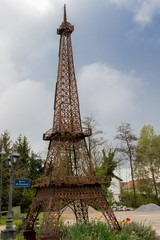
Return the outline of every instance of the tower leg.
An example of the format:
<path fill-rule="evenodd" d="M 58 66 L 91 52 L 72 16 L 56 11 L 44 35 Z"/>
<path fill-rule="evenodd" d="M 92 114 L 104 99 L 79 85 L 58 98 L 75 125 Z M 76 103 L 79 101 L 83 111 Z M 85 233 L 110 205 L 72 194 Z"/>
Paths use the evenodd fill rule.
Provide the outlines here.
<path fill-rule="evenodd" d="M 109 204 L 105 196 L 103 191 L 100 186 L 95 186 L 94 189 L 95 192 L 93 192 L 95 196 L 91 197 L 88 199 L 86 201 L 87 204 L 93 207 L 102 213 L 106 219 L 111 228 L 117 231 L 117 232 L 121 231 L 120 225 L 119 224 L 114 214 L 112 209 Z M 93 191 L 92 187 L 90 190 Z M 89 190 L 88 192 L 90 192 Z"/>
<path fill-rule="evenodd" d="M 39 240 L 43 239 L 46 240 L 58 240 L 59 238 L 59 227 L 58 227 L 61 214 L 62 214 L 64 208 L 65 208 L 66 203 L 63 198 L 59 199 L 54 198 L 54 195 L 51 195 L 49 199 L 48 206 L 48 207 L 46 210 L 46 211 L 43 216 L 42 227 L 39 234 Z"/>
<path fill-rule="evenodd" d="M 44 199 L 43 195 L 45 196 L 43 189 L 39 189 L 36 194 L 34 199 L 32 203 L 26 218 L 20 234 L 22 237 L 23 235 L 26 240 L 36 240 L 36 233 L 34 229 L 34 226 L 40 212 L 44 212 L 44 210 L 48 204 L 47 205 L 48 200 L 48 196 L 47 198 L 45 197 Z M 41 196 L 43 197 L 40 197 Z"/>
<path fill-rule="evenodd" d="M 82 222 L 87 223 L 89 222 L 88 213 L 88 205 L 81 199 L 82 200 L 77 200 L 72 203 L 73 208 L 72 209 L 75 215 L 77 223 L 78 222 Z"/>

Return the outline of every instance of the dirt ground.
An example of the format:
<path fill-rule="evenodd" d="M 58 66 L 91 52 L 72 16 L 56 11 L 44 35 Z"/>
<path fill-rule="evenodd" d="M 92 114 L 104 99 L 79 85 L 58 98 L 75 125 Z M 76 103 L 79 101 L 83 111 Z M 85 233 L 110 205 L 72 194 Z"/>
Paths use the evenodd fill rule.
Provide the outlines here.
<path fill-rule="evenodd" d="M 160 236 L 160 212 L 145 212 L 127 211 L 121 211 L 119 212 L 114 212 L 117 219 L 119 221 L 120 219 L 124 219 L 129 218 L 132 220 L 130 221 L 135 221 L 144 223 L 144 225 L 150 225 L 155 228 L 158 235 Z M 65 220 L 65 222 L 69 221 L 71 222 L 75 222 L 75 217 L 71 209 L 67 208 L 63 214 L 63 216 Z M 98 218 L 98 217 L 102 214 L 91 208 L 89 208 L 89 218 L 92 219 Z M 102 218 L 102 222 L 103 220 L 105 218 Z"/>

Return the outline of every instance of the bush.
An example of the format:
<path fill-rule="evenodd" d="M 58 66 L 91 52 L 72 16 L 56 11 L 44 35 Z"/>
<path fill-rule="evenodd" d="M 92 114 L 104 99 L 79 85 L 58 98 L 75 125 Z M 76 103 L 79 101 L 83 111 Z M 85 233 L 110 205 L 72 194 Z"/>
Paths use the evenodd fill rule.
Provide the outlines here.
<path fill-rule="evenodd" d="M 22 237 L 18 234 L 16 238 L 16 240 L 25 240 L 24 237 Z"/>
<path fill-rule="evenodd" d="M 156 199 L 155 195 L 152 194 L 148 195 L 146 194 L 136 193 L 136 197 L 137 199 L 136 203 L 135 203 L 133 190 L 128 190 L 130 191 L 124 190 L 123 189 L 120 195 L 121 200 L 122 204 L 127 206 L 129 207 L 133 207 L 135 208 L 140 206 L 144 204 L 154 203 L 159 205 L 160 203 L 160 199 L 158 200 Z"/>
<path fill-rule="evenodd" d="M 140 222 L 142 223 L 133 222 L 127 223 L 126 221 L 122 227 L 122 232 L 129 233 L 127 234 L 131 235 L 129 234 L 134 235 L 135 239 L 142 240 L 158 240 L 159 238 L 152 226 L 148 226 L 144 225 L 144 223 Z"/>
<path fill-rule="evenodd" d="M 151 229 L 153 228 L 150 226 L 145 226 L 145 225 L 141 223 L 131 222 L 125 222 L 121 224 L 122 230 L 118 235 L 115 231 L 111 231 L 110 227 L 105 222 L 97 221 L 99 222 L 93 221 L 92 222 L 88 224 L 78 223 L 71 225 L 70 224 L 61 226 L 60 233 L 60 239 L 63 240 L 96 240 L 127 240 L 157 240 L 159 239 L 155 231 Z"/>
<path fill-rule="evenodd" d="M 22 219 L 21 221 L 15 223 L 16 227 L 17 234 L 19 234 L 22 229 L 23 225 Z"/>

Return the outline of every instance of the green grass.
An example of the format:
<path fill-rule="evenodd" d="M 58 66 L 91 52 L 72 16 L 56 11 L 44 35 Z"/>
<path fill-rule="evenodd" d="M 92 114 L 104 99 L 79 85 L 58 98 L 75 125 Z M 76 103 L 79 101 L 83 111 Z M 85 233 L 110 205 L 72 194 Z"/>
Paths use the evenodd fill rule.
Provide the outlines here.
<path fill-rule="evenodd" d="M 22 220 L 20 219 L 17 220 L 13 220 L 13 225 L 16 225 L 17 233 L 18 233 L 17 236 L 16 240 L 24 240 L 24 239 L 22 236 L 21 238 L 19 234 L 22 227 Z M 0 221 L 0 225 L 6 225 L 6 219 L 7 217 L 6 216 L 2 216 L 1 220 Z M 23 213 L 20 215 L 26 217 L 27 214 L 25 213 Z M 1 238 L 1 233 L 0 235 L 0 240 Z"/>
<path fill-rule="evenodd" d="M 6 216 L 2 216 L 1 220 L 0 221 L 0 225 L 6 225 L 6 219 L 7 217 Z M 19 221 L 19 223 L 23 221 L 20 219 L 17 220 L 13 220 L 13 225 L 17 225 L 15 224 L 18 223 Z M 26 217 L 27 214 L 25 213 L 23 213 L 20 215 Z"/>

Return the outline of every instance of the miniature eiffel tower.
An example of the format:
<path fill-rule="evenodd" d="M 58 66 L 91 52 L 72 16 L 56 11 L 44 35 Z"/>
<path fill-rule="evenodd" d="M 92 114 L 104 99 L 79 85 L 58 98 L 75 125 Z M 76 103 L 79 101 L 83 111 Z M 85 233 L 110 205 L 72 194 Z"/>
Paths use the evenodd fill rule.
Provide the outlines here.
<path fill-rule="evenodd" d="M 71 34 L 75 27 L 68 22 L 67 23 L 66 8 L 64 5 L 64 19 L 57 32 L 60 36 L 59 61 L 58 72 L 55 94 L 54 115 L 53 128 L 43 135 L 43 139 L 49 141 L 48 153 L 44 168 L 42 179 L 37 180 L 31 185 L 37 189 L 36 194 L 24 224 L 22 232 L 26 239 L 32 240 L 36 239 L 34 228 L 35 222 L 40 212 L 44 212 L 42 226 L 38 239 L 59 239 L 58 232 L 58 225 L 60 217 L 66 208 L 69 207 L 73 210 L 77 221 L 88 223 L 89 219 L 88 214 L 88 207 L 91 206 L 99 210 L 104 216 L 111 227 L 120 232 L 120 227 L 110 206 L 101 188 L 101 184 L 108 184 L 108 177 L 97 177 L 87 147 L 85 138 L 91 135 L 91 129 L 86 129 L 82 128 L 77 87 L 74 68 L 73 59 L 71 39 Z"/>

